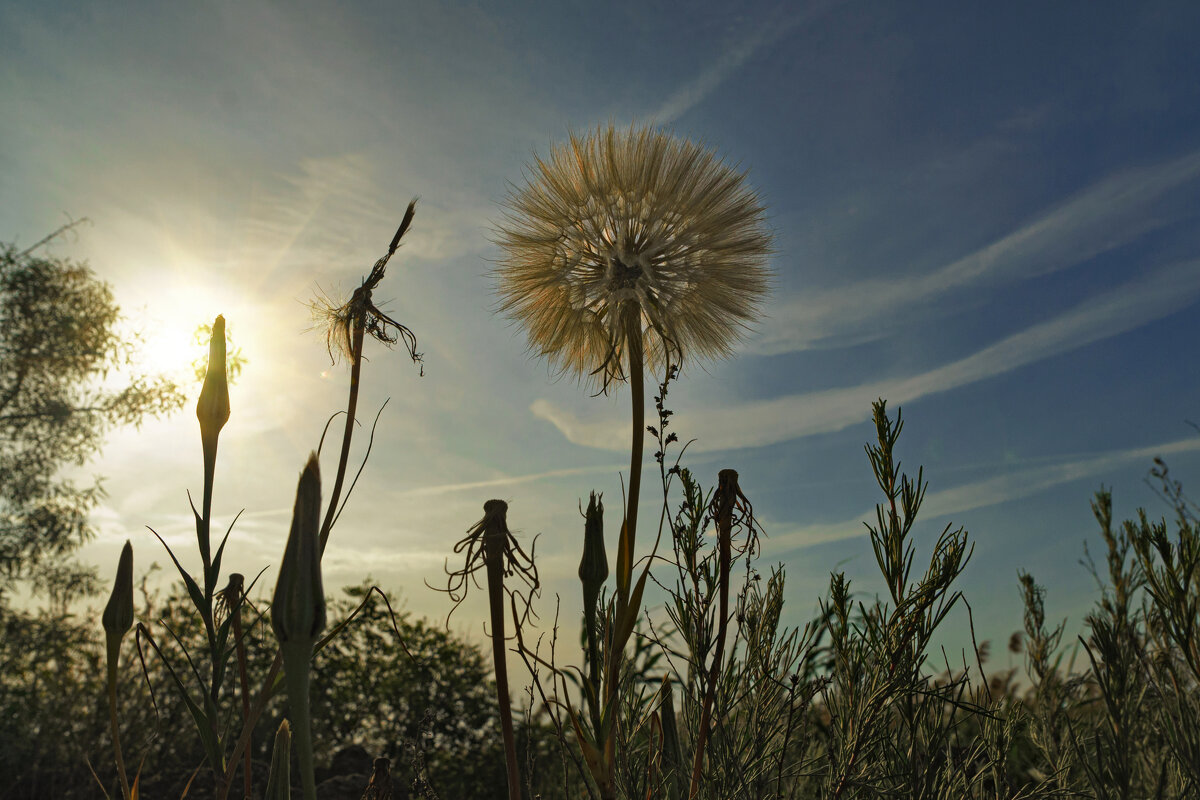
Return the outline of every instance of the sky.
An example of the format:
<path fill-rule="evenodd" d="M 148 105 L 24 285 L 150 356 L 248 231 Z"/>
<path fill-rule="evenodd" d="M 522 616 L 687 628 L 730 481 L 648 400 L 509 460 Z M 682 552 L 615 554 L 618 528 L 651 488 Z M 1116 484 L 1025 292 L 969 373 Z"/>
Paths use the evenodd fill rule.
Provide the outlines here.
<path fill-rule="evenodd" d="M 363 435 L 384 401 L 369 461 L 324 557 L 327 588 L 375 580 L 414 614 L 442 620 L 450 602 L 435 590 L 454 545 L 493 496 L 509 501 L 509 525 L 537 549 L 548 619 L 558 593 L 565 621 L 579 612 L 580 501 L 604 492 L 611 554 L 628 458 L 629 392 L 599 398 L 530 355 L 521 329 L 496 314 L 494 227 L 505 199 L 556 141 L 604 125 L 650 124 L 706 145 L 743 171 L 766 207 L 774 242 L 772 291 L 760 321 L 727 361 L 692 364 L 669 393 L 677 433 L 692 444 L 683 462 L 710 485 L 721 468 L 735 467 L 765 533 L 761 566 L 786 565 L 788 623 L 809 620 L 836 569 L 867 599 L 882 587 L 864 524 L 880 499 L 862 446 L 874 438 L 870 403 L 881 396 L 906 422 L 897 451 L 907 472 L 922 466 L 929 488 L 914 536 L 918 572 L 945 526 L 965 527 L 975 550 L 961 581 L 979 638 L 1002 644 L 1022 624 L 1017 573 L 1027 569 L 1047 588 L 1047 617 L 1077 634 L 1098 591 L 1081 558 L 1103 546 L 1088 504 L 1096 489 L 1113 488 L 1117 517 L 1170 514 L 1145 480 L 1156 455 L 1194 487 L 1200 468 L 1200 370 L 1194 366 L 1200 323 L 1200 7 L 1193 3 L 693 3 L 554 3 L 5 3 L 0 19 L 0 240 L 28 245 L 72 219 L 88 218 L 48 252 L 89 261 L 147 342 L 144 366 L 187 376 L 195 329 L 221 313 L 248 363 L 231 390 L 232 416 L 221 438 L 214 506 L 218 528 L 240 515 L 225 564 L 273 586 L 300 470 L 330 415 L 344 408 L 348 377 L 312 329 L 309 301 L 322 292 L 348 295 L 384 251 L 410 198 L 420 197 L 413 226 L 374 298 L 416 333 L 426 364 L 423 378 L 403 354 L 368 342 L 360 402 Z M 102 455 L 81 473 L 104 476 L 108 496 L 93 515 L 100 534 L 79 555 L 110 576 L 125 539 L 133 541 L 137 572 L 170 562 L 146 526 L 156 529 L 192 569 L 199 565 L 186 493 L 201 488 L 199 433 L 190 404 L 183 413 L 112 434 Z M 662 502 L 653 470 L 644 495 L 639 554 L 646 554 Z M 453 630 L 478 640 L 484 615 L 481 591 L 454 616 Z M 965 608 L 946 623 L 949 648 L 969 646 Z"/>

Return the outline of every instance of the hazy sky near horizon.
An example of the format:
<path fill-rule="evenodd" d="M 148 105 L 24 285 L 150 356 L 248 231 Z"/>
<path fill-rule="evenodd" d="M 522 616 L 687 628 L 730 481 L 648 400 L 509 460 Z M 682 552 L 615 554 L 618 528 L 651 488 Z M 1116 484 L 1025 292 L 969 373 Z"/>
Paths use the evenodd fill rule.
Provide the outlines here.
<path fill-rule="evenodd" d="M 1118 515 L 1168 513 L 1142 479 L 1158 455 L 1187 483 L 1200 488 L 1200 375 L 1195 361 L 1200 328 L 1200 8 L 1197 4 L 753 2 L 738 4 L 558 3 L 136 4 L 6 3 L 0 20 L 0 240 L 30 244 L 73 217 L 90 219 L 50 252 L 88 260 L 147 339 L 150 365 L 176 369 L 196 327 L 223 313 L 248 363 L 232 391 L 233 415 L 222 437 L 214 508 L 222 528 L 240 509 L 225 568 L 252 574 L 279 561 L 298 475 L 328 416 L 344 407 L 347 377 L 312 331 L 307 302 L 319 291 L 349 293 L 384 250 L 410 197 L 420 196 L 415 222 L 375 298 L 416 333 L 427 363 L 423 379 L 403 354 L 369 342 L 360 409 L 367 424 L 386 399 L 370 461 L 325 556 L 328 588 L 372 577 L 421 615 L 444 616 L 449 603 L 423 584 L 438 584 L 451 549 L 491 496 L 510 501 L 509 525 L 537 543 L 549 614 L 558 591 L 568 621 L 578 608 L 579 502 L 593 489 L 606 494 L 611 554 L 627 458 L 628 392 L 597 398 L 527 355 L 523 333 L 493 313 L 491 228 L 506 195 L 551 143 L 602 124 L 653 123 L 711 146 L 744 169 L 767 207 L 775 241 L 773 292 L 761 323 L 730 361 L 692 366 L 669 396 L 680 436 L 697 439 L 684 462 L 710 483 L 722 467 L 735 467 L 766 531 L 762 565 L 786 563 L 790 622 L 806 620 L 838 568 L 866 593 L 880 586 L 864 526 L 878 497 L 862 445 L 873 437 L 869 404 L 881 396 L 905 412 L 899 455 L 909 470 L 923 464 L 930 489 L 917 534 L 919 570 L 945 525 L 965 526 L 976 548 L 963 582 L 981 637 L 1002 641 L 1021 624 L 1016 572 L 1024 567 L 1048 587 L 1047 614 L 1078 630 L 1096 589 L 1079 558 L 1100 544 L 1087 502 L 1100 485 L 1114 487 Z M 98 539 L 82 552 L 109 576 L 123 540 L 132 538 L 138 567 L 169 563 L 147 525 L 197 564 L 185 489 L 200 488 L 200 447 L 191 404 L 184 414 L 113 434 L 101 458 L 83 472 L 106 476 Z M 660 505 L 651 471 L 642 530 L 653 531 Z M 457 615 L 455 628 L 479 636 L 481 603 Z"/>

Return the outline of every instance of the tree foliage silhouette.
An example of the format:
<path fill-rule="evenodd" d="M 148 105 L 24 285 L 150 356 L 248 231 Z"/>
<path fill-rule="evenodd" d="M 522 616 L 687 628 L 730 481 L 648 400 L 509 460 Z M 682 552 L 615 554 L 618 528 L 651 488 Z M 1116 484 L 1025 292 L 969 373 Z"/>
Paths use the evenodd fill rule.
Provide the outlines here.
<path fill-rule="evenodd" d="M 135 368 L 137 342 L 122 338 L 119 329 L 121 316 L 110 286 L 96 277 L 87 264 L 45 254 L 44 247 L 72 226 L 64 227 L 24 251 L 9 243 L 0 243 L 0 579 L 0 600 L 10 580 L 29 579 L 53 599 L 87 574 L 64 558 L 93 535 L 88 513 L 103 496 L 99 480 L 85 486 L 61 475 L 64 466 L 84 464 L 101 450 L 106 434 L 115 426 L 140 423 L 146 415 L 163 415 L 183 406 L 184 393 L 167 378 L 139 374 Z M 120 381 L 106 380 L 120 371 Z"/>

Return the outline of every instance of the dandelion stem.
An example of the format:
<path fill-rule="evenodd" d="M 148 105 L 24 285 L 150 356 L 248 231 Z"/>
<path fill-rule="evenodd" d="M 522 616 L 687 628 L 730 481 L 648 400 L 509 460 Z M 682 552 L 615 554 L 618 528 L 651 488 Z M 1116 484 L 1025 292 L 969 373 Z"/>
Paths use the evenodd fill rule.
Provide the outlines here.
<path fill-rule="evenodd" d="M 484 542 L 487 571 L 494 665 L 497 697 L 501 721 L 503 742 L 505 753 L 509 800 L 521 800 L 520 781 L 506 665 L 504 614 L 505 610 L 503 581 L 504 563 L 504 529 L 494 528 L 487 531 L 484 536 Z"/>
<path fill-rule="evenodd" d="M 640 313 L 635 309 L 628 319 L 628 336 L 630 381 L 632 409 L 632 433 L 629 490 L 625 522 L 627 527 L 627 548 L 625 565 L 630 574 L 624 577 L 624 590 L 619 602 L 622 608 L 628 604 L 628 594 L 633 566 L 633 557 L 639 502 L 645 429 L 644 388 L 644 359 L 642 335 L 640 328 Z"/>
<path fill-rule="evenodd" d="M 320 532 L 320 551 L 323 555 L 336 513 L 347 468 L 355 418 L 358 396 L 365 328 L 365 319 L 359 318 L 353 322 L 353 340 L 351 344 L 352 358 L 350 384 L 346 422 L 335 480 L 329 499 L 328 508 Z"/>

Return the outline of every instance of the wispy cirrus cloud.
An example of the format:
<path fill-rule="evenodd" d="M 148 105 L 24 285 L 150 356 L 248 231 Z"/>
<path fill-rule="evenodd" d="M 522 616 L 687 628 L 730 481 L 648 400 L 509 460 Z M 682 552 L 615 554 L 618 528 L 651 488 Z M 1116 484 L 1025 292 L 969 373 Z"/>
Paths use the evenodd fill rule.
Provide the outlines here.
<path fill-rule="evenodd" d="M 567 468 L 526 474 L 505 476 L 491 479 L 419 487 L 395 493 L 395 497 L 422 497 L 443 495 L 485 488 L 503 488 L 559 478 L 593 474 L 607 474 L 614 473 L 628 466 L 623 464 L 573 468 Z"/>
<path fill-rule="evenodd" d="M 914 307 L 927 306 L 949 292 L 1013 282 L 1070 268 L 1195 212 L 1194 205 L 1171 207 L 1165 202 L 1170 192 L 1200 178 L 1200 150 L 1172 160 L 1120 172 L 1092 185 L 1001 238 L 953 262 L 927 273 L 907 278 L 863 280 L 845 287 L 804 292 L 773 307 L 761 337 L 747 345 L 747 351 L 768 356 L 811 349 L 852 345 L 885 338 L 899 325 L 898 308 L 909 314 Z"/>
<path fill-rule="evenodd" d="M 1004 474 L 949 489 L 927 493 L 922 508 L 922 517 L 927 520 L 958 514 L 1030 496 L 1062 484 L 1093 477 L 1130 464 L 1142 463 L 1147 464 L 1155 457 L 1166 457 L 1200 450 L 1200 437 L 1191 437 L 1161 444 L 1102 453 Z M 871 510 L 843 521 L 802 526 L 768 534 L 764 548 L 774 557 L 788 551 L 867 535 L 866 523 L 875 523 L 875 511 Z"/>
<path fill-rule="evenodd" d="M 963 386 L 1135 329 L 1184 309 L 1200 299 L 1200 260 L 1192 260 L 1167 266 L 1143 278 L 1090 298 L 1062 315 L 1017 332 L 969 356 L 910 377 L 886 379 L 853 386 L 750 402 L 730 407 L 678 412 L 688 429 L 705 431 L 705 436 L 693 446 L 698 451 L 760 447 L 810 435 L 835 432 L 864 421 L 869 403 L 880 396 L 894 403 L 903 403 Z M 626 422 L 613 419 L 583 419 L 542 399 L 531 404 L 532 414 L 553 424 L 573 444 L 619 452 L 627 443 Z"/>
<path fill-rule="evenodd" d="M 703 101 L 759 51 L 774 44 L 799 27 L 819 16 L 836 3 L 819 2 L 812 4 L 801 12 L 781 20 L 772 19 L 760 24 L 722 53 L 712 64 L 670 95 L 650 117 L 660 123 L 672 123 Z"/>

